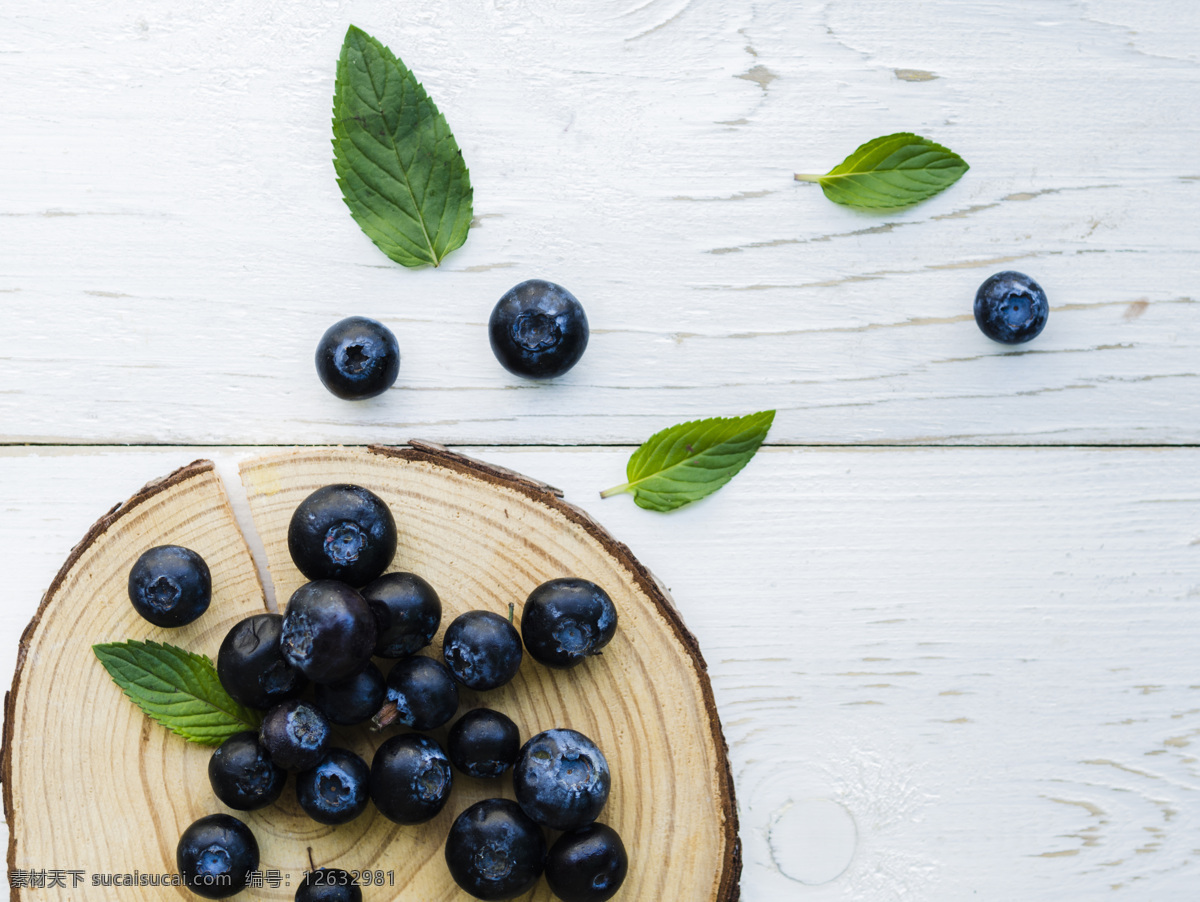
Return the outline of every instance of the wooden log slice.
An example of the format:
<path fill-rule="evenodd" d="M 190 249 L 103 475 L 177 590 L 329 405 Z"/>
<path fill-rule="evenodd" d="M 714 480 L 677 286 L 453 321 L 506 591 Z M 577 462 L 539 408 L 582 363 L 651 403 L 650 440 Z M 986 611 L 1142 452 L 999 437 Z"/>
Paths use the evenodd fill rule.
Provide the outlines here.
<path fill-rule="evenodd" d="M 443 602 L 443 627 L 465 610 L 520 611 L 530 591 L 545 580 L 570 574 L 596 581 L 612 595 L 621 616 L 617 636 L 603 654 L 568 672 L 546 669 L 527 656 L 514 683 L 489 693 L 463 691 L 460 711 L 487 705 L 510 715 L 526 737 L 550 727 L 573 727 L 594 739 L 609 759 L 613 779 L 610 799 L 600 819 L 620 832 L 630 856 L 629 876 L 615 900 L 736 901 L 741 863 L 731 776 L 703 658 L 663 589 L 623 545 L 547 486 L 422 442 L 409 448 L 309 449 L 274 454 L 243 464 L 242 477 L 281 609 L 304 578 L 292 564 L 285 541 L 290 514 L 308 493 L 333 482 L 362 484 L 388 501 L 397 522 L 400 548 L 390 569 L 417 572 L 436 588 Z M 5 806 L 11 832 L 9 867 L 77 868 L 96 873 L 174 871 L 174 845 L 187 823 L 204 814 L 228 810 L 212 795 L 205 772 L 211 749 L 187 743 L 143 717 L 116 689 L 89 650 L 93 642 L 149 636 L 215 655 L 225 629 L 263 604 L 252 562 L 210 468 L 194 464 L 97 523 L 64 567 L 22 640 L 22 655 L 6 709 Z M 311 854 L 315 864 L 378 873 L 385 885 L 364 888 L 364 899 L 412 902 L 470 902 L 449 877 L 442 851 L 453 817 L 478 799 L 512 795 L 511 780 L 469 779 L 458 773 L 447 809 L 426 825 L 400 827 L 373 810 L 348 825 L 327 828 L 310 820 L 297 807 L 290 784 L 280 802 L 260 812 L 240 813 L 260 842 L 263 871 L 290 875 L 291 885 L 255 887 L 237 898 L 291 900 Z M 187 544 L 204 554 L 214 574 L 214 606 L 198 623 L 167 635 L 136 617 L 123 593 L 128 568 L 146 542 Z M 339 728 L 337 742 L 368 759 L 388 734 Z M 123 889 L 120 899 L 196 898 L 179 889 Z M 115 899 L 114 889 L 79 887 L 70 898 Z M 525 899 L 546 902 L 554 898 L 543 880 Z M 440 657 L 441 632 L 426 654 Z M 82 708 L 77 718 L 64 717 L 64 705 Z M 80 725 L 96 741 L 80 746 Z M 444 744 L 446 728 L 432 734 Z"/>

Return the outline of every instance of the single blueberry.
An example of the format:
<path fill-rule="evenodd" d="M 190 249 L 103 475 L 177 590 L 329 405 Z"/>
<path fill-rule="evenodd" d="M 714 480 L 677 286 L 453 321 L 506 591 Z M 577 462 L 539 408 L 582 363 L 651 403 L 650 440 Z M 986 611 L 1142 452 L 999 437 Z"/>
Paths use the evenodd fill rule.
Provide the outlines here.
<path fill-rule="evenodd" d="M 374 654 L 380 657 L 395 659 L 409 656 L 430 644 L 441 622 L 442 608 L 438 595 L 428 582 L 416 574 L 405 572 L 392 572 L 379 577 L 361 590 L 376 619 L 377 636 Z"/>
<path fill-rule="evenodd" d="M 552 729 L 535 735 L 521 749 L 514 770 L 514 787 L 517 801 L 526 814 L 539 824 L 557 830 L 569 830 L 586 826 L 598 817 L 608 798 L 611 780 L 607 760 L 593 741 L 579 732 L 568 729 Z"/>
<path fill-rule="evenodd" d="M 496 304 L 489 318 L 489 337 L 493 352 L 503 367 L 513 374 L 534 379 L 547 379 L 563 375 L 578 362 L 587 347 L 589 331 L 587 318 L 579 301 L 569 292 L 557 284 L 537 279 L 522 282 L 505 293 Z"/>
<path fill-rule="evenodd" d="M 346 749 L 333 747 L 311 768 L 297 774 L 296 785 L 297 799 L 302 809 L 313 819 L 323 824 L 334 825 L 346 823 L 360 815 L 368 805 L 370 769 L 360 756 Z"/>
<path fill-rule="evenodd" d="M 363 895 L 355 877 L 345 870 L 335 868 L 320 868 L 306 873 L 295 895 L 295 902 L 362 902 Z"/>
<path fill-rule="evenodd" d="M 396 723 L 421 731 L 436 729 L 449 721 L 457 711 L 459 700 L 458 690 L 454 680 L 447 668 L 439 662 L 426 656 L 417 655 L 395 662 L 387 677 L 386 699 L 375 719 L 376 726 L 382 728 Z"/>
<path fill-rule="evenodd" d="M 285 770 L 300 771 L 309 769 L 324 757 L 331 735 L 331 727 L 322 713 L 310 703 L 296 699 L 289 699 L 267 712 L 260 727 L 259 740 L 274 763 Z"/>
<path fill-rule="evenodd" d="M 259 867 L 259 848 L 251 830 L 244 822 L 228 814 L 213 814 L 196 820 L 183 833 L 177 845 L 176 856 L 177 869 L 185 885 L 195 893 L 206 898 L 226 898 L 238 893 L 248 885 L 251 873 Z"/>
<path fill-rule="evenodd" d="M 518 728 L 512 720 L 502 713 L 486 708 L 478 708 L 467 712 L 454 725 L 448 734 L 447 749 L 451 761 L 458 769 L 469 776 L 481 778 L 495 778 L 510 769 L 516 761 L 520 750 L 520 737 Z"/>
<path fill-rule="evenodd" d="M 615 635 L 618 619 L 617 610 L 608 594 L 596 584 L 580 578 L 569 577 L 551 580 L 539 586 L 531 593 L 524 606 L 521 617 L 521 631 L 525 646 L 534 659 L 545 665 L 558 668 L 574 667 L 589 657 L 599 654 Z"/>
<path fill-rule="evenodd" d="M 208 769 L 210 783 L 217 797 L 226 805 L 237 810 L 256 810 L 275 802 L 282 793 L 287 775 L 285 770 L 273 762 L 260 742 L 257 734 L 250 730 L 231 735 L 216 750 L 210 758 Z"/>
<path fill-rule="evenodd" d="M 392 331 L 376 320 L 359 316 L 353 316 L 342 320 L 330 327 L 323 335 L 318 345 L 315 358 L 317 372 L 322 382 L 329 391 L 340 398 L 350 400 L 360 400 L 378 396 L 390 388 L 397 378 L 400 364 L 400 353 L 396 338 Z"/>
<path fill-rule="evenodd" d="M 386 503 L 370 490 L 359 486 L 341 484 L 325 486 L 313 492 L 298 505 L 289 523 L 288 548 L 295 565 L 310 580 L 332 579 L 345 582 L 357 588 L 365 585 L 381 575 L 394 557 L 397 541 L 395 521 Z"/>
<path fill-rule="evenodd" d="M 375 664 L 368 662 L 365 668 L 355 675 L 333 683 L 321 683 L 316 685 L 314 695 L 316 705 L 331 723 L 343 726 L 355 725 L 369 720 L 379 709 L 385 699 L 386 685 L 383 675 Z"/>
<path fill-rule="evenodd" d="M 259 709 L 269 708 L 286 699 L 300 694 L 307 684 L 307 679 L 284 658 L 280 645 L 283 617 L 275 612 L 249 616 L 235 624 L 226 635 L 220 647 L 217 663 L 218 676 L 227 693 L 240 704 Z"/>
<path fill-rule="evenodd" d="M 1046 294 L 1038 283 L 1022 272 L 1004 271 L 992 275 L 981 284 L 975 297 L 974 314 L 977 324 L 986 336 L 998 342 L 1013 344 L 1028 342 L 1037 336 L 1044 328 L 1048 319 L 1049 307 Z"/>
<path fill-rule="evenodd" d="M 469 807 L 455 819 L 446 841 L 445 856 L 451 875 L 460 888 L 476 898 L 484 900 L 504 900 L 523 895 L 534 887 L 544 868 L 547 851 L 544 835 L 539 827 L 511 799 L 486 799 Z"/>
<path fill-rule="evenodd" d="M 562 834 L 550 849 L 546 863 L 545 874 L 551 891 L 563 902 L 605 902 L 617 893 L 627 875 L 628 863 L 626 851 L 618 833 L 607 825 L 594 823 L 585 827 Z"/>
<path fill-rule="evenodd" d="M 456 680 L 471 689 L 483 691 L 494 689 L 509 683 L 518 672 L 523 655 L 521 638 L 514 626 L 506 619 L 493 612 L 477 610 L 462 613 L 448 626 L 443 641 L 443 657 L 448 668 Z"/>
<path fill-rule="evenodd" d="M 369 784 L 371 799 L 384 816 L 398 824 L 417 824 L 430 820 L 443 808 L 450 795 L 453 781 L 450 762 L 440 745 L 435 740 L 423 735 L 411 733 L 391 737 L 378 748 L 371 763 Z"/>
<path fill-rule="evenodd" d="M 141 555 L 131 569 L 128 579 L 128 595 L 136 612 L 152 624 L 167 628 L 179 627 L 193 622 L 208 609 L 211 599 L 211 574 L 203 558 L 193 550 L 175 545 L 164 545 L 151 548 Z"/>
<path fill-rule="evenodd" d="M 301 586 L 290 598 L 282 621 L 280 647 L 283 655 L 290 664 L 314 682 L 329 683 L 347 679 L 362 670 L 370 660 L 376 637 L 375 619 L 367 603 L 358 592 L 346 584 L 333 580 L 318 580 Z"/>

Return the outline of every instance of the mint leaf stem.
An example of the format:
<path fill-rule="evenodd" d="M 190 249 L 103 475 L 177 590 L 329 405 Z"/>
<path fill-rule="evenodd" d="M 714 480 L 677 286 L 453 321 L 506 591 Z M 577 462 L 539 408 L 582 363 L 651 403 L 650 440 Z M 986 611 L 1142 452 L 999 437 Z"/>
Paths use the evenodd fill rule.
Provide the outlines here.
<path fill-rule="evenodd" d="M 599 494 L 601 498 L 607 498 L 629 491 L 632 485 L 628 482 L 602 491 Z"/>

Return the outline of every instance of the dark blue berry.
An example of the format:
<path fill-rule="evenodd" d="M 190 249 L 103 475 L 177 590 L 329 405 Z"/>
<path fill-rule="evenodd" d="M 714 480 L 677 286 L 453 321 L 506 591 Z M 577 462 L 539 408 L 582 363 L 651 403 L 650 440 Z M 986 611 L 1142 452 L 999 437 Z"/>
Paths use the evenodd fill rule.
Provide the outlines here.
<path fill-rule="evenodd" d="M 459 700 L 457 687 L 450 673 L 444 665 L 431 658 L 418 655 L 398 661 L 388 673 L 386 700 L 375 720 L 377 726 L 386 727 L 396 723 L 421 731 L 432 730 L 448 722 L 457 711 Z"/>
<path fill-rule="evenodd" d="M 1049 307 L 1045 292 L 1035 281 L 1025 274 L 1013 271 L 1004 271 L 991 276 L 983 282 L 976 294 L 974 305 L 974 316 L 979 327 L 987 337 L 1002 343 L 1015 344 L 1030 341 L 1042 331 L 1048 319 Z"/>
<path fill-rule="evenodd" d="M 458 769 L 469 776 L 481 778 L 494 778 L 501 775 L 514 765 L 520 749 L 520 735 L 517 727 L 511 719 L 502 713 L 486 708 L 478 708 L 467 712 L 454 725 L 448 734 L 447 749 L 451 761 Z"/>
<path fill-rule="evenodd" d="M 217 797 L 226 805 L 237 810 L 254 810 L 267 806 L 280 798 L 286 781 L 286 771 L 273 762 L 253 731 L 245 731 L 228 737 L 211 756 L 208 768 L 210 783 Z"/>
<path fill-rule="evenodd" d="M 556 284 L 541 280 L 528 280 L 514 287 L 504 294 L 493 309 L 489 321 L 489 336 L 492 349 L 497 359 L 506 370 L 520 376 L 537 379 L 553 378 L 564 374 L 576 364 L 586 349 L 589 336 L 588 321 L 581 304 L 570 292 Z"/>
<path fill-rule="evenodd" d="M 569 577 L 551 580 L 537 587 L 527 600 L 521 614 L 521 631 L 525 646 L 534 659 L 545 665 L 558 668 L 572 667 L 597 654 L 610 642 L 616 631 L 618 618 L 615 606 L 606 592 L 594 583 L 580 578 Z"/>
<path fill-rule="evenodd" d="M 283 655 L 290 664 L 314 682 L 327 683 L 343 680 L 361 671 L 370 660 L 376 637 L 375 619 L 367 603 L 359 593 L 346 584 L 332 580 L 319 580 L 302 585 L 291 597 L 283 617 L 280 644 Z"/>
<path fill-rule="evenodd" d="M 290 699 L 271 709 L 265 716 L 260 727 L 259 740 L 275 765 L 289 771 L 300 771 L 309 769 L 324 757 L 331 735 L 331 727 L 322 713 L 310 703 L 296 699 Z"/>
<path fill-rule="evenodd" d="M 340 484 L 326 486 L 315 491 L 302 501 L 293 514 L 288 531 L 289 552 L 297 568 L 310 580 L 335 579 L 360 588 L 380 576 L 390 563 L 395 553 L 397 541 L 395 522 L 387 504 L 371 491 L 360 486 Z"/>
<path fill-rule="evenodd" d="M 259 862 L 259 849 L 255 838 L 247 825 L 235 817 L 225 814 L 213 814 L 196 820 L 185 830 L 178 843 L 176 853 L 177 870 L 186 886 L 198 895 L 208 898 L 226 898 L 238 893 L 248 885 L 251 872 L 257 870 Z"/>
<path fill-rule="evenodd" d="M 553 729 L 533 736 L 521 749 L 514 771 L 514 787 L 517 801 L 528 815 L 539 824 L 557 830 L 569 830 L 586 826 L 598 817 L 608 798 L 611 779 L 607 761 L 596 745 L 586 736 L 571 729 Z"/>
<path fill-rule="evenodd" d="M 375 655 L 392 659 L 410 656 L 430 644 L 440 624 L 442 612 L 441 600 L 429 583 L 415 573 L 395 572 L 383 575 L 360 590 L 376 618 L 377 632 Z"/>
<path fill-rule="evenodd" d="M 223 641 L 218 654 L 217 669 L 220 681 L 228 694 L 239 703 L 253 708 L 266 709 L 300 693 L 307 684 L 306 678 L 284 658 L 280 645 L 283 617 L 274 613 L 264 613 L 245 618 L 230 629 Z"/>
<path fill-rule="evenodd" d="M 443 654 L 447 667 L 456 680 L 471 689 L 483 691 L 497 688 L 510 682 L 519 670 L 523 654 L 521 638 L 514 626 L 496 613 L 476 610 L 463 613 L 448 626 L 443 641 Z"/>
<path fill-rule="evenodd" d="M 368 804 L 370 769 L 360 756 L 346 749 L 334 747 L 329 749 L 315 766 L 298 774 L 296 780 L 297 799 L 302 809 L 313 819 L 323 824 L 334 825 L 346 823 L 361 814 Z"/>
<path fill-rule="evenodd" d="M 325 387 L 337 397 L 349 400 L 360 400 L 378 396 L 390 388 L 397 378 L 400 364 L 400 353 L 395 335 L 383 324 L 367 317 L 353 316 L 342 320 L 330 327 L 323 335 L 317 348 L 315 360 L 318 374 Z"/>
<path fill-rule="evenodd" d="M 331 723 L 343 726 L 355 725 L 369 720 L 379 709 L 385 699 L 386 683 L 380 670 L 372 663 L 368 663 L 362 671 L 344 680 L 326 684 L 316 684 L 314 698 L 317 706 Z"/>
<path fill-rule="evenodd" d="M 295 902 L 362 902 L 363 894 L 355 878 L 347 871 L 335 868 L 320 868 L 314 871 L 306 872 L 295 896 Z"/>
<path fill-rule="evenodd" d="M 128 594 L 134 608 L 144 619 L 160 627 L 173 628 L 189 624 L 201 616 L 208 609 L 211 599 L 211 578 L 209 570 L 203 558 L 193 550 L 175 545 L 164 545 L 149 549 L 140 556 L 131 569 L 128 580 Z"/>
<path fill-rule="evenodd" d="M 534 887 L 543 870 L 547 852 L 544 835 L 538 825 L 528 818 L 517 804 L 508 799 L 489 799 L 474 804 L 461 813 L 453 823 L 446 841 L 445 856 L 450 873 L 460 888 L 476 898 L 484 900 L 504 900 L 523 895 Z"/>
<path fill-rule="evenodd" d="M 440 745 L 435 740 L 423 735 L 411 733 L 391 737 L 381 745 L 374 755 L 370 771 L 370 797 L 383 816 L 399 824 L 416 824 L 428 821 L 441 811 L 449 797 L 453 783 L 450 762 Z"/>
<path fill-rule="evenodd" d="M 624 846 L 617 832 L 606 825 L 594 823 L 581 829 L 564 833 L 551 847 L 547 858 L 545 872 L 550 889 L 563 902 L 605 902 L 617 893 L 625 878 L 628 868 L 628 859 Z"/>

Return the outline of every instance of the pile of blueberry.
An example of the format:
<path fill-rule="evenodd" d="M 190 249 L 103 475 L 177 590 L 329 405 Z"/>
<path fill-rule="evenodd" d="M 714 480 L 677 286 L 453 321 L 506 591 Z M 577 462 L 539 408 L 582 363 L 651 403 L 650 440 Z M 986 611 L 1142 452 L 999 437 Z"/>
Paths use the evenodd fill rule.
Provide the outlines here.
<path fill-rule="evenodd" d="M 295 564 L 309 581 L 291 596 L 284 614 L 264 613 L 244 618 L 228 632 L 218 652 L 217 673 L 227 693 L 240 704 L 264 711 L 260 730 L 231 735 L 213 754 L 208 769 L 212 790 L 224 805 L 241 812 L 263 808 L 280 799 L 291 771 L 299 807 L 318 823 L 337 826 L 357 818 L 371 804 L 394 823 L 409 825 L 430 821 L 450 799 L 454 768 L 471 777 L 495 779 L 511 771 L 516 801 L 497 797 L 471 805 L 453 822 L 444 851 L 450 873 L 461 889 L 482 900 L 510 899 L 528 892 L 544 872 L 551 889 L 563 902 L 603 902 L 615 895 L 626 875 L 627 859 L 621 839 L 610 827 L 596 823 L 609 796 L 610 768 L 593 740 L 572 729 L 548 729 L 522 743 L 517 727 L 506 714 L 484 707 L 468 710 L 449 730 L 446 749 L 426 733 L 450 723 L 459 709 L 459 687 L 484 692 L 507 684 L 517 674 L 525 651 L 546 667 L 571 668 L 600 653 L 616 633 L 618 611 L 604 589 L 579 577 L 556 578 L 537 587 L 523 605 L 520 635 L 509 618 L 478 609 L 458 616 L 445 630 L 441 660 L 417 653 L 431 644 L 441 624 L 442 603 L 431 585 L 415 573 L 385 573 L 397 546 L 395 521 L 383 499 L 359 485 L 329 485 L 314 492 L 297 507 L 289 524 L 288 547 Z M 201 897 L 224 898 L 243 890 L 259 863 L 258 845 L 247 824 L 229 814 L 212 814 L 189 825 L 177 845 L 177 866 L 186 884 Z M 210 604 L 211 578 L 199 554 L 177 546 L 160 546 L 142 554 L 129 575 L 129 595 L 137 611 L 158 626 L 179 626 L 197 619 Z M 363 893 L 347 870 L 324 868 L 307 872 L 296 902 L 361 902 Z M 379 730 L 397 725 L 409 729 L 380 744 L 371 763 L 336 743 L 335 728 L 369 723 Z M 373 658 L 394 660 L 385 679 Z M 563 832 L 549 849 L 543 829 Z"/>

